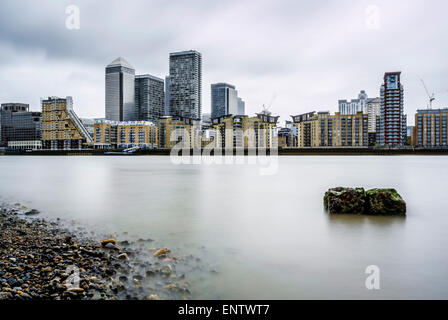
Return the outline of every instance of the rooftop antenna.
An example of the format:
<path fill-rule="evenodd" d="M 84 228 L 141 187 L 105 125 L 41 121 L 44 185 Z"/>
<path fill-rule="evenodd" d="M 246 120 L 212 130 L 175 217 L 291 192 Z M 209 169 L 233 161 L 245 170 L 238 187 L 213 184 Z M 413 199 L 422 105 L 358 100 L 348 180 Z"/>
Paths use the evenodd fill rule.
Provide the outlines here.
<path fill-rule="evenodd" d="M 423 79 L 421 77 L 420 79 L 421 81 L 427 94 L 429 98 L 429 102 L 428 109 L 432 109 L 432 104 L 435 99 L 435 95 L 434 93 L 430 94 L 428 89 Z"/>

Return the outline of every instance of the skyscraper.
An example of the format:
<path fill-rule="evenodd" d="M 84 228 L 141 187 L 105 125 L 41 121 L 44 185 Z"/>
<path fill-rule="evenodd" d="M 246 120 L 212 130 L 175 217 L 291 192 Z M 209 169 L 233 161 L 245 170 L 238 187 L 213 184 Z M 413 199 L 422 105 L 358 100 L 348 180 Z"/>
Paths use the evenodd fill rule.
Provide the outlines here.
<path fill-rule="evenodd" d="M 384 74 L 384 82 L 381 87 L 380 114 L 377 131 L 377 144 L 381 146 L 390 146 L 395 147 L 404 145 L 406 141 L 406 132 L 407 126 L 406 115 L 404 115 L 404 90 L 400 80 L 401 72 L 389 72 Z"/>
<path fill-rule="evenodd" d="M 217 83 L 211 85 L 211 118 L 217 118 L 228 115 L 238 115 L 238 100 L 237 91 L 235 90 L 235 86 L 225 83 Z"/>
<path fill-rule="evenodd" d="M 132 121 L 136 119 L 135 98 L 135 70 L 126 60 L 120 57 L 111 62 L 106 68 L 105 71 L 106 72 L 105 79 L 106 86 L 105 90 L 106 100 L 106 120 L 123 121 Z"/>
<path fill-rule="evenodd" d="M 171 77 L 167 76 L 165 78 L 165 106 L 164 104 L 165 111 L 165 115 L 169 115 L 170 103 L 170 78 Z"/>
<path fill-rule="evenodd" d="M 245 102 L 240 98 L 238 98 L 238 113 L 236 114 L 241 115 L 245 115 Z"/>
<path fill-rule="evenodd" d="M 169 115 L 173 116 L 197 119 L 201 119 L 202 107 L 201 95 L 202 93 L 202 58 L 200 53 L 196 51 L 183 51 L 183 52 L 170 53 L 170 64 L 169 68 L 170 86 L 169 94 L 170 100 Z"/>
<path fill-rule="evenodd" d="M 150 75 L 137 75 L 135 78 L 135 106 L 137 114 L 137 120 L 142 121 L 150 121 L 157 124 L 159 118 L 165 115 L 164 104 L 165 97 L 164 90 L 164 80 Z"/>

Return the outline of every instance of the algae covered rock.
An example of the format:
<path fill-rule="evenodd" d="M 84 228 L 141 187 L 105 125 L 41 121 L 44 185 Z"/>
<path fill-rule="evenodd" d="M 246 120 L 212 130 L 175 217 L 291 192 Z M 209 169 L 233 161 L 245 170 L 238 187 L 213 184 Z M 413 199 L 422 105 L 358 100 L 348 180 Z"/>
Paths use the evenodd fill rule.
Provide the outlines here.
<path fill-rule="evenodd" d="M 324 199 L 325 208 L 332 214 L 363 214 L 365 207 L 365 190 L 362 188 L 349 188 L 339 187 L 337 188 L 333 188 L 326 192 Z"/>
<path fill-rule="evenodd" d="M 406 204 L 405 202 L 395 189 L 372 189 L 367 191 L 366 192 L 366 213 L 374 215 L 406 215 Z"/>
<path fill-rule="evenodd" d="M 364 188 L 353 188 L 339 187 L 330 189 L 327 191 L 324 197 L 324 207 L 332 214 L 354 214 L 377 215 L 393 215 L 404 216 L 406 213 L 406 204 L 405 202 L 395 189 L 373 189 L 365 191 Z"/>

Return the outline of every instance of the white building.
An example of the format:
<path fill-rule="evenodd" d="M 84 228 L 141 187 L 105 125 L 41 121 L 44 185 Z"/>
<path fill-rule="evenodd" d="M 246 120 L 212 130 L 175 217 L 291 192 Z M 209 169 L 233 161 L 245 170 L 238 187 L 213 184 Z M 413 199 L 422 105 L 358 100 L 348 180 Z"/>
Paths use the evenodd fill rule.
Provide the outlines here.
<path fill-rule="evenodd" d="M 380 98 L 376 98 L 370 99 L 371 98 L 367 99 L 367 104 L 368 124 L 368 132 L 376 132 L 376 122 L 377 116 L 381 115 L 380 114 Z"/>
<path fill-rule="evenodd" d="M 339 100 L 338 103 L 339 109 L 339 113 L 342 115 L 355 115 L 359 112 L 367 113 L 367 104 L 368 96 L 364 90 L 362 90 L 358 96 L 358 99 L 353 99 L 349 101 L 345 100 Z"/>

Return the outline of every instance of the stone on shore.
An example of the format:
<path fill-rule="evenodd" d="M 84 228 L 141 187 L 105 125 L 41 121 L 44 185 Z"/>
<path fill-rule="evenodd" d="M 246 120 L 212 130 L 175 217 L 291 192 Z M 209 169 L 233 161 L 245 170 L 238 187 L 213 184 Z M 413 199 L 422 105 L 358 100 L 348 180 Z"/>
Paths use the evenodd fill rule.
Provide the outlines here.
<path fill-rule="evenodd" d="M 137 244 L 125 240 L 119 244 L 127 244 L 127 248 L 121 252 L 113 235 L 103 236 L 105 240 L 100 241 L 95 237 L 91 238 L 83 229 L 69 229 L 57 222 L 25 217 L 25 211 L 19 211 L 14 207 L 0 204 L 0 300 L 57 300 L 136 299 L 147 298 L 155 300 L 160 299 L 181 299 L 190 291 L 163 288 L 173 282 L 179 283 L 183 276 L 177 276 L 174 272 L 178 260 L 173 257 L 165 261 L 170 250 L 166 248 L 155 251 L 157 258 L 148 256 L 146 245 Z"/>
<path fill-rule="evenodd" d="M 129 258 L 127 254 L 125 253 L 123 253 L 119 255 L 118 254 L 117 258 L 122 261 L 130 260 L 129 259 Z"/>
<path fill-rule="evenodd" d="M 155 257 L 163 256 L 167 254 L 169 251 L 169 249 L 165 248 L 163 249 L 158 250 L 152 255 Z"/>
<path fill-rule="evenodd" d="M 106 240 L 102 240 L 101 243 L 101 244 L 103 247 L 110 243 L 111 244 L 116 245 L 116 240 L 114 239 L 104 239 Z"/>
<path fill-rule="evenodd" d="M 365 191 L 363 188 L 349 188 L 339 187 L 337 188 L 329 189 L 324 196 L 324 205 L 326 210 L 328 210 L 330 214 L 350 214 L 373 215 L 395 215 L 402 216 L 406 215 L 406 204 L 405 202 L 395 189 L 373 189 Z"/>
<path fill-rule="evenodd" d="M 27 211 L 25 213 L 26 216 L 30 216 L 39 214 L 40 212 L 38 210 L 34 209 Z"/>

